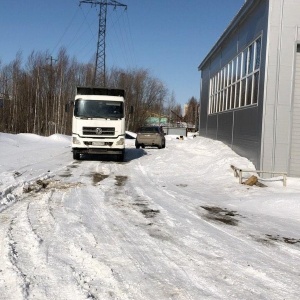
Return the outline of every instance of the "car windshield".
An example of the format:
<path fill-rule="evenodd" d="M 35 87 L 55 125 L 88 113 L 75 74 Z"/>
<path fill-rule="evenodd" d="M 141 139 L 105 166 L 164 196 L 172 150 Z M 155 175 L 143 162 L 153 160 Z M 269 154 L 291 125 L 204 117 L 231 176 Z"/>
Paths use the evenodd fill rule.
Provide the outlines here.
<path fill-rule="evenodd" d="M 159 129 L 156 127 L 143 127 L 138 131 L 141 133 L 159 133 Z"/>
<path fill-rule="evenodd" d="M 79 99 L 75 101 L 74 113 L 75 117 L 90 118 L 117 118 L 119 119 L 124 117 L 123 102 L 118 101 L 92 100 L 87 100 Z"/>

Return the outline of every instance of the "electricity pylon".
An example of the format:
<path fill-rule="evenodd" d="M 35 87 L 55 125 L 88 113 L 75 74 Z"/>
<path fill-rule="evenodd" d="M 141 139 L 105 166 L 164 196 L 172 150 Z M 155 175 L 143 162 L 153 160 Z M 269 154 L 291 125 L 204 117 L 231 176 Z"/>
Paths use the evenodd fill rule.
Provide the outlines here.
<path fill-rule="evenodd" d="M 114 0 L 109 1 L 107 0 L 98 0 L 100 1 L 92 0 L 81 0 L 80 3 L 87 3 L 93 6 L 100 5 L 99 20 L 98 37 L 96 57 L 94 76 L 93 83 L 95 87 L 97 77 L 100 76 L 100 83 L 104 88 L 106 85 L 106 67 L 105 60 L 106 56 L 105 54 L 106 42 L 105 44 L 106 36 L 106 27 L 107 7 L 108 5 L 116 7 L 119 6 L 123 6 L 127 10 L 127 5 L 118 2 Z"/>

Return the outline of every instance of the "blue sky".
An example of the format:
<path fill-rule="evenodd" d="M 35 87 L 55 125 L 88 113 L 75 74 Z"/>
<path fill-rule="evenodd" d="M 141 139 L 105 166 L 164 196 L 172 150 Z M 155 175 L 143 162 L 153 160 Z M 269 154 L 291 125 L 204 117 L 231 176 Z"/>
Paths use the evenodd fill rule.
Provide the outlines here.
<path fill-rule="evenodd" d="M 120 2 L 128 6 L 126 11 L 121 7 L 115 9 L 108 7 L 107 19 L 106 58 L 106 68 L 117 67 L 128 69 L 141 68 L 148 69 L 151 75 L 161 80 L 167 87 L 170 93 L 174 92 L 177 103 L 185 104 L 193 96 L 199 99 L 200 89 L 200 74 L 197 67 L 223 32 L 245 1 L 241 0 L 125 0 Z M 15 57 L 18 51 L 22 52 L 24 63 L 32 51 L 48 51 L 55 58 L 60 47 L 65 47 L 69 56 L 75 56 L 79 62 L 93 62 L 96 48 L 98 29 L 98 7 L 92 7 L 88 4 L 79 4 L 80 0 L 0 0 L 0 61 L 4 64 L 11 62 Z"/>

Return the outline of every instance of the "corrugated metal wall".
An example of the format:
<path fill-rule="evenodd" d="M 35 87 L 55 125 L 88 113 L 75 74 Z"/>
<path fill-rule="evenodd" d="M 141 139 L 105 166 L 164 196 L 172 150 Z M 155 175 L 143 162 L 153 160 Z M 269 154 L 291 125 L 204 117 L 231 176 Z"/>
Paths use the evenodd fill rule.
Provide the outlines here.
<path fill-rule="evenodd" d="M 296 133 L 297 131 L 297 100 L 293 99 L 295 66 L 295 45 L 297 40 L 299 40 L 300 10 L 300 1 L 290 0 L 270 0 L 269 10 L 268 43 L 266 68 L 263 123 L 261 159 L 261 165 L 263 170 L 278 172 L 288 172 L 288 176 L 300 176 L 300 169 L 296 170 L 297 168 L 292 170 L 292 166 L 295 162 L 296 156 L 295 152 L 297 148 L 295 144 L 299 138 Z M 293 154 L 293 163 L 291 160 Z"/>
<path fill-rule="evenodd" d="M 207 62 L 201 69 L 201 78 L 202 82 L 201 91 L 200 134 L 207 137 L 220 140 L 231 147 L 235 151 L 239 154 L 248 158 L 260 169 L 261 134 L 263 106 L 263 98 L 265 66 L 267 29 L 268 23 L 268 0 L 254 1 L 255 8 L 248 13 L 247 18 L 242 18 L 239 24 L 235 27 L 233 32 L 229 35 Z M 247 47 L 260 36 L 262 37 L 261 60 L 258 97 L 258 103 L 257 105 L 235 109 L 214 114 L 208 114 L 210 78 L 213 76 Z"/>
<path fill-rule="evenodd" d="M 295 70 L 294 85 L 294 94 L 292 110 L 292 121 L 291 140 L 290 163 L 290 176 L 299 176 L 300 170 L 300 42 L 297 47 L 296 58 Z"/>
<path fill-rule="evenodd" d="M 223 141 L 239 154 L 248 158 L 254 163 L 257 168 L 274 172 L 287 172 L 289 176 L 295 176 L 300 177 L 300 53 L 299 44 L 300 38 L 300 0 L 249 0 L 226 30 L 199 67 L 201 71 L 201 101 L 200 124 L 200 135 Z M 220 70 L 226 69 L 226 65 L 254 41 L 261 35 L 261 64 L 259 76 L 258 100 L 257 105 L 252 105 L 231 109 L 215 109 L 215 102 L 218 106 L 218 91 L 210 94 L 211 90 L 215 90 L 214 82 L 218 82 Z M 298 40 L 298 49 L 295 56 L 295 44 Z M 211 96 L 213 104 L 208 104 Z M 214 83 L 210 91 L 210 82 Z"/>

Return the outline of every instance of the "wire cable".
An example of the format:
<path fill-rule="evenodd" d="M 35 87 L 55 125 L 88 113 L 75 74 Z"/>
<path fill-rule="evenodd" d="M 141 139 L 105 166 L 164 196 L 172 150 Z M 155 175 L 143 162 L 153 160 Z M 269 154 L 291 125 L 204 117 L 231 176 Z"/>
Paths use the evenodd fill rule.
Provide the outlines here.
<path fill-rule="evenodd" d="M 63 38 L 69 29 L 75 18 L 79 10 L 79 8 L 77 8 L 71 20 L 67 26 L 66 27 L 63 33 L 54 47 L 51 52 L 51 55 L 53 55 L 53 53 L 58 46 L 61 42 Z"/>

